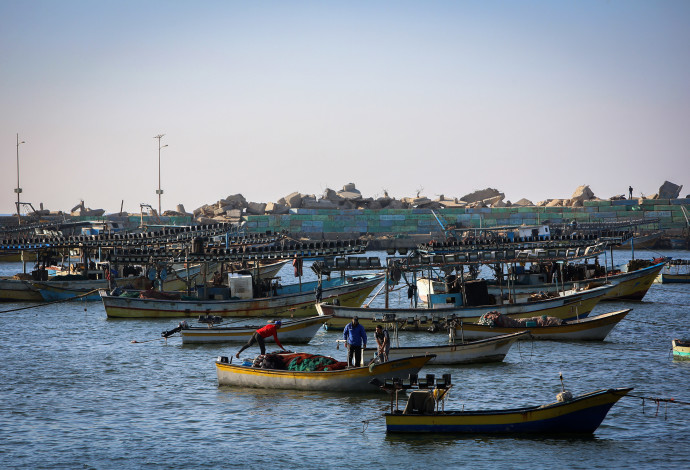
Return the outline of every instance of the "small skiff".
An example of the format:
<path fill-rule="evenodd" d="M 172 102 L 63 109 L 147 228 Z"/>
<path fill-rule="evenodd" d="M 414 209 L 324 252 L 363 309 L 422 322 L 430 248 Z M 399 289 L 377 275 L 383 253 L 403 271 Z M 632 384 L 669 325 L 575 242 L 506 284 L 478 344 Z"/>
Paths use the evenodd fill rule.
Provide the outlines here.
<path fill-rule="evenodd" d="M 522 331 L 475 341 L 442 345 L 410 347 L 391 347 L 389 351 L 389 361 L 409 356 L 417 356 L 436 355 L 433 359 L 429 361 L 429 365 L 449 365 L 495 362 L 502 362 L 511 347 L 518 339 L 529 337 L 529 331 Z M 372 356 L 376 349 L 366 348 L 363 354 Z"/>
<path fill-rule="evenodd" d="M 208 322 L 208 326 L 189 326 L 186 321 L 182 321 L 176 328 L 162 333 L 162 337 L 166 338 L 176 333 L 180 334 L 183 344 L 192 343 L 242 342 L 247 342 L 256 330 L 265 325 L 226 326 L 213 322 Z M 318 316 L 306 317 L 308 318 L 282 320 L 282 325 L 278 331 L 278 337 L 281 342 L 287 344 L 308 343 L 328 319 L 328 317 Z M 265 342 L 274 342 L 273 336 L 266 337 Z"/>

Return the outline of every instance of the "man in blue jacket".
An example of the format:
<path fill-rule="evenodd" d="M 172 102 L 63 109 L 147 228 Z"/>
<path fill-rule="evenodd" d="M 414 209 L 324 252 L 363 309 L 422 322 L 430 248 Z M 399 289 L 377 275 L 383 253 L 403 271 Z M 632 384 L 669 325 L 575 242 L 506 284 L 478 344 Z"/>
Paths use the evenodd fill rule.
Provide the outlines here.
<path fill-rule="evenodd" d="M 346 346 L 348 349 L 348 367 L 352 366 L 357 367 L 361 365 L 361 358 L 362 348 L 366 347 L 367 338 L 365 329 L 358 321 L 358 317 L 354 316 L 350 324 L 349 322 L 344 329 L 343 334 L 344 339 L 346 342 Z"/>

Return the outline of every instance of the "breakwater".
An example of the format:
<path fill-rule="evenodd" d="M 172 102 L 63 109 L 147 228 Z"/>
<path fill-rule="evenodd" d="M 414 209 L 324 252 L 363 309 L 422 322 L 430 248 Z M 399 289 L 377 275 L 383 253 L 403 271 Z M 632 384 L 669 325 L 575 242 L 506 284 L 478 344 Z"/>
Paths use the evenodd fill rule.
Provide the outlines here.
<path fill-rule="evenodd" d="M 289 214 L 279 215 L 252 215 L 244 217 L 249 232 L 286 231 L 294 235 L 308 237 L 361 236 L 370 235 L 375 237 L 390 236 L 434 236 L 442 232 L 441 223 L 452 224 L 461 229 L 489 228 L 512 225 L 560 224 L 575 222 L 590 223 L 635 222 L 641 230 L 661 230 L 669 233 L 682 232 L 688 225 L 690 199 L 643 200 L 641 204 L 638 200 L 585 201 L 583 207 L 543 206 L 519 206 L 488 208 L 449 208 L 434 210 L 423 208 L 404 209 L 348 210 L 291 209 Z"/>

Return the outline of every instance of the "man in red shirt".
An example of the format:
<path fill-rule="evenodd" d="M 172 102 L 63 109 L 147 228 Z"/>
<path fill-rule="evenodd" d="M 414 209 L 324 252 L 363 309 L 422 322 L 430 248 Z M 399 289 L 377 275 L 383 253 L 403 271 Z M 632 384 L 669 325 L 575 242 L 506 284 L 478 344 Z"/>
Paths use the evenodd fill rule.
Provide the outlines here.
<path fill-rule="evenodd" d="M 281 349 L 285 351 L 285 349 L 277 338 L 277 330 L 281 327 L 282 323 L 279 319 L 274 322 L 265 326 L 255 331 L 249 341 L 237 352 L 236 356 L 239 360 L 240 353 L 255 343 L 258 343 L 263 356 L 265 353 L 265 345 L 264 338 L 271 336 L 273 336 L 275 342 Z"/>

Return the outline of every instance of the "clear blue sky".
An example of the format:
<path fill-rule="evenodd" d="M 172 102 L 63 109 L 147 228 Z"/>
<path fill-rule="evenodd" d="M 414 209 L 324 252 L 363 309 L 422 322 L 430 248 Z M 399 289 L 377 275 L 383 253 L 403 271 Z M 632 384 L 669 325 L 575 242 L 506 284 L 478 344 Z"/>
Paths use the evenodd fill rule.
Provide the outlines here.
<path fill-rule="evenodd" d="M 690 194 L 690 1 L 338 1 L 60 1 L 0 0 L 0 154 L 2 158 L 0 213 L 14 212 L 16 177 L 16 132 L 26 143 L 19 146 L 22 199 L 52 210 L 68 210 L 83 198 L 87 206 L 117 213 L 122 199 L 126 210 L 137 211 L 140 201 L 157 207 L 158 141 L 152 137 L 164 132 L 162 158 L 163 210 L 182 202 L 188 210 L 239 192 L 251 201 L 270 202 L 295 191 L 317 195 L 353 181 L 365 196 L 381 196 L 384 189 L 397 198 L 416 195 L 458 197 L 486 186 L 500 189 L 509 200 L 567 198 L 578 185 L 588 184 L 599 198 L 626 193 L 630 184 L 637 194 L 653 195 L 665 179 L 685 186 L 681 195 Z"/>

